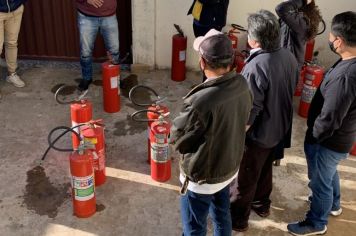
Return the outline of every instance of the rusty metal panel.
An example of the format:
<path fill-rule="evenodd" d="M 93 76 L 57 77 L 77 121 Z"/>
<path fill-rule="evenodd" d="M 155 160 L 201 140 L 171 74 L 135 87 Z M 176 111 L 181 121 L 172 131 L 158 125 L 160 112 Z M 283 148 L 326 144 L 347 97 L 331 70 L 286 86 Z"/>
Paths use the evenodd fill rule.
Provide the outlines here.
<path fill-rule="evenodd" d="M 31 0 L 26 2 L 19 38 L 19 58 L 38 59 L 75 60 L 79 60 L 79 38 L 77 26 L 75 0 Z M 120 50 L 123 55 L 130 51 L 132 39 L 131 12 L 131 1 L 123 0 L 118 0 L 118 13 L 123 15 L 119 16 L 120 38 Z M 94 48 L 93 56 L 97 59 L 101 59 L 107 57 L 102 37 L 98 37 Z"/>

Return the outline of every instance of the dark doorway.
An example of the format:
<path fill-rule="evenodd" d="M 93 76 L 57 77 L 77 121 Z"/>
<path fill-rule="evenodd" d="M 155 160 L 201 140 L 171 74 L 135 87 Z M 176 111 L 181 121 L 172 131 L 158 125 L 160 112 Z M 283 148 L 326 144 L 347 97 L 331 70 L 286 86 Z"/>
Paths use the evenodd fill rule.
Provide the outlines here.
<path fill-rule="evenodd" d="M 75 0 L 31 0 L 26 2 L 19 39 L 19 57 L 25 59 L 65 60 L 79 60 L 79 39 L 77 26 Z M 118 5 L 117 14 L 119 25 L 120 54 L 124 56 L 129 53 L 126 63 L 132 63 L 132 55 L 131 51 L 132 39 L 131 1 L 131 0 L 117 0 Z M 97 60 L 101 61 L 106 59 L 106 52 L 102 38 L 98 35 L 93 56 Z"/>

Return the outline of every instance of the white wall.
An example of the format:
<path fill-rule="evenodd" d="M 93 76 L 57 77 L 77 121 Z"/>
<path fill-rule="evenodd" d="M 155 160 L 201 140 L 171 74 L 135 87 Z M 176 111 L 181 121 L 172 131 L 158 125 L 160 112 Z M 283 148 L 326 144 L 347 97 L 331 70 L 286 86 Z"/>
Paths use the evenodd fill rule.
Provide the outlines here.
<path fill-rule="evenodd" d="M 186 14 L 193 0 L 132 0 L 133 10 L 133 43 L 134 63 L 141 63 L 146 64 L 152 67 L 163 68 L 169 68 L 171 65 L 171 38 L 175 31 L 173 24 L 175 23 L 180 25 L 188 37 L 187 62 L 187 67 L 197 69 L 197 64 L 198 57 L 192 48 L 194 37 L 192 26 L 192 17 Z M 327 29 L 325 33 L 317 37 L 315 49 L 320 52 L 319 59 L 323 65 L 328 66 L 336 60 L 337 56 L 330 51 L 327 43 L 331 20 L 334 15 L 341 12 L 351 10 L 356 11 L 356 1 L 352 0 L 340 0 L 336 1 L 328 0 L 316 0 L 321 10 L 324 19 L 327 24 Z M 249 13 L 262 9 L 266 9 L 274 12 L 274 8 L 282 0 L 230 0 L 228 15 L 228 24 L 235 23 L 246 26 L 246 19 Z M 241 46 L 245 45 L 246 39 L 245 34 L 239 36 L 241 39 L 239 45 Z M 228 26 L 224 28 L 228 30 Z"/>

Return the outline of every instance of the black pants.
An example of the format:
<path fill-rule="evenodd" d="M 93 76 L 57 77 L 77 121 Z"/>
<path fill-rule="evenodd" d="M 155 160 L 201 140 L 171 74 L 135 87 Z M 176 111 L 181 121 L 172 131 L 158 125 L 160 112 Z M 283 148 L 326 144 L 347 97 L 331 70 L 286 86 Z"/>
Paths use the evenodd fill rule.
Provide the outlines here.
<path fill-rule="evenodd" d="M 195 37 L 204 36 L 209 30 L 214 28 L 215 29 L 219 31 L 223 30 L 221 26 L 204 26 L 198 25 L 194 23 L 193 24 L 193 29 Z M 203 75 L 202 82 L 204 82 L 207 78 L 204 73 Z"/>
<path fill-rule="evenodd" d="M 238 191 L 237 200 L 231 203 L 231 215 L 233 222 L 246 222 L 248 221 L 251 209 L 251 203 L 256 202 L 264 208 L 269 209 L 271 201 L 269 197 L 272 191 L 272 174 L 273 152 L 274 148 L 262 148 L 250 142 L 246 141 L 245 150 L 241 163 L 238 175 Z"/>

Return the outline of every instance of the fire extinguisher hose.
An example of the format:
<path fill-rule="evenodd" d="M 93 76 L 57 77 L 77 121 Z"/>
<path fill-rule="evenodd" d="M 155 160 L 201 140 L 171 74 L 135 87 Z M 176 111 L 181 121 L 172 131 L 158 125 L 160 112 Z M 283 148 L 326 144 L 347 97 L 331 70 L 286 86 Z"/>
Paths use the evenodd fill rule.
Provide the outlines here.
<path fill-rule="evenodd" d="M 77 97 L 72 100 L 67 101 L 63 101 L 59 99 L 60 92 L 66 87 L 67 87 L 69 86 L 64 84 L 58 88 L 57 91 L 56 91 L 54 96 L 57 103 L 63 105 L 70 104 L 74 102 L 77 102 L 81 100 L 85 97 L 88 92 L 88 90 L 84 91 L 81 95 Z"/>
<path fill-rule="evenodd" d="M 41 161 L 44 161 L 45 158 L 51 148 L 52 148 L 55 150 L 63 152 L 71 152 L 75 150 L 71 148 L 67 149 L 59 148 L 54 146 L 56 142 L 66 134 L 69 132 L 71 132 L 75 134 L 80 141 L 81 139 L 80 135 L 73 129 L 79 128 L 80 126 L 87 125 L 85 124 L 79 124 L 79 125 L 72 127 L 71 128 L 66 126 L 60 126 L 53 129 L 50 132 L 47 139 L 49 144 L 48 148 L 46 150 L 41 159 Z M 52 141 L 52 136 L 55 131 L 60 130 L 64 130 L 62 129 L 66 130 L 63 132 L 57 137 Z"/>
<path fill-rule="evenodd" d="M 149 106 L 151 106 L 153 104 L 158 104 L 165 100 L 167 98 L 161 98 L 155 90 L 148 86 L 142 85 L 136 85 L 130 90 L 129 94 L 129 98 L 132 103 L 138 106 L 144 107 Z M 149 103 L 141 103 L 135 100 L 134 97 L 136 90 L 141 88 L 142 89 L 150 90 L 148 91 L 152 92 L 157 98 L 158 99 L 154 101 Z"/>
<path fill-rule="evenodd" d="M 322 18 L 321 22 L 323 26 L 322 30 L 321 31 L 316 34 L 319 35 L 320 35 L 325 32 L 326 28 L 326 24 L 324 20 Z"/>
<path fill-rule="evenodd" d="M 243 32 L 247 32 L 247 31 L 243 26 L 236 24 L 232 23 L 234 24 L 231 24 L 231 27 L 235 29 Z"/>

